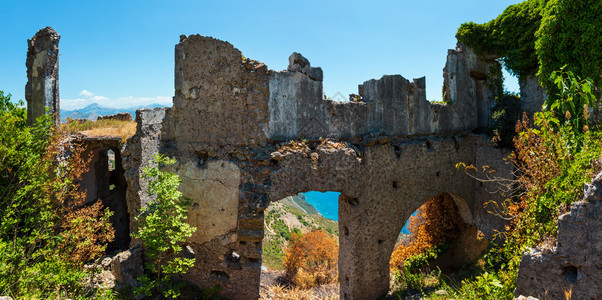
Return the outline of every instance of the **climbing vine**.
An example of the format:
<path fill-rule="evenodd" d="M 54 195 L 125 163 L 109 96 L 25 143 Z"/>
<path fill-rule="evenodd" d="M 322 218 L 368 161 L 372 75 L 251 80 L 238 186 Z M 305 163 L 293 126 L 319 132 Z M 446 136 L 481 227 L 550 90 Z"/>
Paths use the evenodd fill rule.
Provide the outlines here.
<path fill-rule="evenodd" d="M 540 1 L 536 0 L 530 0 L 507 7 L 498 17 L 484 24 L 477 24 L 473 22 L 464 23 L 459 28 L 457 34 L 458 41 L 468 45 L 480 54 L 492 54 L 500 56 L 506 68 L 512 73 L 519 76 L 531 74 L 535 74 L 538 67 L 538 59 L 535 52 L 535 34 L 539 28 L 541 20 L 541 8 Z"/>
<path fill-rule="evenodd" d="M 482 55 L 493 54 L 500 56 L 506 68 L 512 73 L 521 77 L 527 75 L 536 74 L 550 96 L 556 94 L 555 85 L 550 80 L 551 73 L 568 64 L 566 71 L 571 71 L 582 78 L 591 78 L 598 87 L 602 82 L 602 18 L 602 2 L 598 0 L 528 0 L 508 7 L 498 17 L 484 24 L 478 24 L 471 22 L 462 24 L 459 28 L 457 34 L 458 41 L 466 44 Z"/>

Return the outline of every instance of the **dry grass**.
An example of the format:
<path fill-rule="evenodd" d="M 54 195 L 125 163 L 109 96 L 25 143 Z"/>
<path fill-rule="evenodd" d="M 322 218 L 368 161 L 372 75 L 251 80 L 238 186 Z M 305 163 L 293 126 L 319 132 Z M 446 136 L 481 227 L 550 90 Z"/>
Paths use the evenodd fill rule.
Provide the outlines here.
<path fill-rule="evenodd" d="M 329 288 L 325 288 L 318 291 L 314 288 L 315 289 L 302 289 L 298 287 L 292 288 L 287 288 L 280 285 L 274 285 L 268 287 L 260 293 L 260 299 L 288 300 L 315 300 L 319 299 L 332 300 L 339 299 L 338 290 L 336 287 Z"/>
<path fill-rule="evenodd" d="M 99 137 L 104 136 L 117 137 L 121 137 L 123 141 L 135 134 L 137 123 L 133 121 L 107 120 L 91 121 L 88 120 L 84 121 L 75 121 L 71 120 L 61 125 L 62 129 L 66 130 L 68 133 L 73 134 L 81 133 L 91 137 Z"/>

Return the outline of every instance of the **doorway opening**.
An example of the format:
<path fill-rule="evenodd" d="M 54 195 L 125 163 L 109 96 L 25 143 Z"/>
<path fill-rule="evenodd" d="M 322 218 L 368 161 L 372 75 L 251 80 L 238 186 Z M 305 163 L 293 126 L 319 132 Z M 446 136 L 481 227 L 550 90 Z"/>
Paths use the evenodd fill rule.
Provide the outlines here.
<path fill-rule="evenodd" d="M 262 245 L 262 251 L 261 294 L 262 298 L 295 298 L 308 296 L 321 298 L 338 297 L 339 292 L 338 285 L 338 200 L 340 193 L 332 192 L 316 192 L 312 191 L 287 197 L 281 200 L 272 202 L 264 212 L 264 237 Z"/>
<path fill-rule="evenodd" d="M 114 213 L 110 218 L 115 234 L 114 241 L 107 245 L 106 252 L 108 254 L 118 250 L 125 250 L 129 248 L 130 240 L 129 216 L 126 199 L 127 183 L 125 179 L 125 172 L 123 168 L 121 154 L 118 148 L 103 148 L 91 149 L 91 167 L 82 177 L 79 187 L 87 191 L 86 203 L 91 204 L 97 201 L 101 201 L 104 208 L 107 208 Z"/>

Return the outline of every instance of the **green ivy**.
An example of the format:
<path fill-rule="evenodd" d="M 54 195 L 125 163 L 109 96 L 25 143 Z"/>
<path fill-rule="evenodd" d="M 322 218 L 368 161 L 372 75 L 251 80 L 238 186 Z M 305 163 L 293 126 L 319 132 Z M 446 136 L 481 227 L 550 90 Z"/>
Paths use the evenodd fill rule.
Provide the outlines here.
<path fill-rule="evenodd" d="M 493 54 L 501 57 L 508 71 L 520 77 L 525 75 L 536 74 L 550 96 L 556 93 L 555 86 L 549 79 L 552 72 L 559 69 L 564 65 L 568 65 L 567 71 L 571 71 L 582 78 L 591 77 L 595 85 L 599 87 L 602 82 L 602 21 L 602 1 L 596 0 L 528 0 L 508 7 L 498 17 L 484 24 L 478 24 L 471 22 L 462 24 L 459 28 L 457 34 L 458 41 L 471 47 L 480 55 Z"/>
<path fill-rule="evenodd" d="M 541 17 L 541 6 L 538 0 L 530 0 L 521 3 L 509 6 L 496 18 L 484 24 L 477 24 L 473 22 L 464 23 L 459 28 L 456 36 L 459 41 L 471 47 L 479 54 L 492 54 L 502 57 L 505 67 L 512 73 L 519 76 L 531 74 L 535 74 L 538 67 L 538 59 L 535 52 L 535 34 L 539 28 Z"/>
<path fill-rule="evenodd" d="M 602 1 L 598 0 L 549 0 L 542 11 L 542 17 L 541 24 L 536 33 L 535 49 L 538 58 L 539 68 L 537 74 L 547 89 L 553 89 L 555 86 L 553 81 L 548 80 L 551 73 L 566 65 L 565 71 L 571 71 L 583 78 L 592 78 L 595 85 L 600 87 L 602 82 L 602 34 Z"/>

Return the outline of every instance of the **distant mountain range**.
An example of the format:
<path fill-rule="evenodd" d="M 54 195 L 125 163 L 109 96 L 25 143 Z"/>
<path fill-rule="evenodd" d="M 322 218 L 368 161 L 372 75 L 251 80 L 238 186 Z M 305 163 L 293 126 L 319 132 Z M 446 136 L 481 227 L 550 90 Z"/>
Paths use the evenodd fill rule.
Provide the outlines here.
<path fill-rule="evenodd" d="M 135 113 L 137 109 L 142 108 L 152 108 L 163 107 L 166 105 L 156 104 L 152 104 L 140 107 L 122 108 L 115 108 L 103 107 L 96 103 L 93 103 L 81 109 L 69 110 L 61 110 L 60 113 L 61 118 L 61 122 L 66 122 L 66 118 L 77 119 L 81 119 L 96 120 L 100 116 L 111 115 L 119 113 L 130 113 L 135 120 Z"/>

